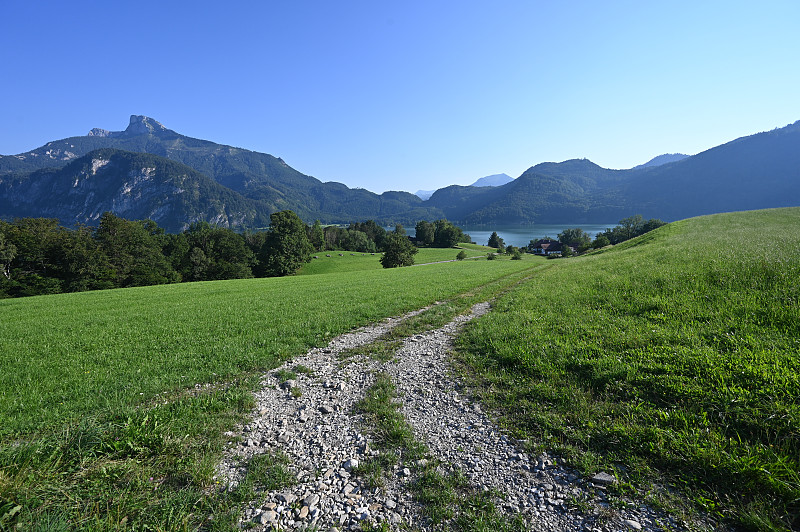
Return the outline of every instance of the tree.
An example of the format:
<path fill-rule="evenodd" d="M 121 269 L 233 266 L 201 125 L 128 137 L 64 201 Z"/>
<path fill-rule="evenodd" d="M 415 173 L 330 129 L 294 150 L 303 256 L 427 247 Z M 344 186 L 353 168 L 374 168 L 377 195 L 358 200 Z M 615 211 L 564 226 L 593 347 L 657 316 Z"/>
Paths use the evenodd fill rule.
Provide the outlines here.
<path fill-rule="evenodd" d="M 415 227 L 416 237 L 417 242 L 421 245 L 428 246 L 432 245 L 434 243 L 435 235 L 435 226 L 431 223 L 423 220 L 418 222 Z"/>
<path fill-rule="evenodd" d="M 579 228 L 569 228 L 558 234 L 558 241 L 564 244 L 578 248 L 584 246 L 588 247 L 591 243 L 591 239 L 588 233 Z"/>
<path fill-rule="evenodd" d="M 189 266 L 189 270 L 185 276 L 187 279 L 196 280 L 201 280 L 206 279 L 206 273 L 212 263 L 207 257 L 203 250 L 199 247 L 193 247 L 188 256 Z"/>
<path fill-rule="evenodd" d="M 505 246 L 504 240 L 498 235 L 496 231 L 491 233 L 491 235 L 488 241 L 488 247 L 497 248 L 497 249 L 504 248 Z"/>
<path fill-rule="evenodd" d="M 212 262 L 206 275 L 209 280 L 248 278 L 254 277 L 252 269 L 256 262 L 255 254 L 247 245 L 244 236 L 228 228 L 216 227 L 211 230 L 210 236 L 211 248 L 206 252 L 207 258 Z"/>
<path fill-rule="evenodd" d="M 16 255 L 12 269 L 23 275 L 38 275 L 48 277 L 52 271 L 57 270 L 57 261 L 59 255 L 56 250 L 59 246 L 60 234 L 65 230 L 58 225 L 58 219 L 38 218 L 22 218 L 14 220 L 13 224 L 6 227 L 5 234 L 6 240 L 11 242 L 16 248 Z"/>
<path fill-rule="evenodd" d="M 567 244 L 562 244 L 561 255 L 564 258 L 571 257 L 575 254 L 574 253 L 571 247 Z"/>
<path fill-rule="evenodd" d="M 94 237 L 94 229 L 86 226 L 80 226 L 73 231 L 65 232 L 63 250 L 64 264 L 61 274 L 63 281 L 64 292 L 72 292 L 113 288 L 116 274 L 109 260 Z"/>
<path fill-rule="evenodd" d="M 16 256 L 17 250 L 13 243 L 6 241 L 4 234 L 0 231 L 0 267 L 4 276 L 8 279 L 10 279 L 10 269 L 11 263 Z"/>
<path fill-rule="evenodd" d="M 286 210 L 270 214 L 270 225 L 266 239 L 258 258 L 264 266 L 266 274 L 272 276 L 283 276 L 295 273 L 303 264 L 310 261 L 313 248 L 307 237 L 306 226 L 298 216 L 291 210 Z"/>
<path fill-rule="evenodd" d="M 620 224 L 611 229 L 607 229 L 601 234 L 612 244 L 618 244 L 667 224 L 659 219 L 650 219 L 645 222 L 639 214 L 620 220 Z"/>
<path fill-rule="evenodd" d="M 603 234 L 598 234 L 595 239 L 592 243 L 592 248 L 597 249 L 610 245 L 610 240 Z"/>
<path fill-rule="evenodd" d="M 349 227 L 351 231 L 355 230 L 360 231 L 366 234 L 369 240 L 375 243 L 375 248 L 379 250 L 383 249 L 383 245 L 387 232 L 383 227 L 379 225 L 373 220 L 367 220 L 366 222 L 356 223 L 351 223 Z"/>
<path fill-rule="evenodd" d="M 403 226 L 399 223 L 395 225 L 394 233 L 397 234 L 405 236 L 406 232 Z"/>
<path fill-rule="evenodd" d="M 323 251 L 325 242 L 325 237 L 323 229 L 319 220 L 316 220 L 311 229 L 309 239 L 315 251 Z"/>
<path fill-rule="evenodd" d="M 659 219 L 655 219 L 651 218 L 645 222 L 642 226 L 640 235 L 658 228 L 666 224 L 667 223 Z"/>
<path fill-rule="evenodd" d="M 522 255 L 521 251 L 517 248 L 512 253 L 511 261 L 512 260 L 520 260 L 522 259 Z"/>
<path fill-rule="evenodd" d="M 384 243 L 384 253 L 380 260 L 383 267 L 389 268 L 414 265 L 414 260 L 413 255 L 419 251 L 407 237 L 396 233 L 388 234 Z"/>
<path fill-rule="evenodd" d="M 623 219 L 619 222 L 624 241 L 630 239 L 641 234 L 644 223 L 642 216 L 639 214 Z"/>
<path fill-rule="evenodd" d="M 460 261 L 464 260 L 467 256 L 466 252 L 463 250 L 461 250 L 456 256 L 456 260 Z"/>
<path fill-rule="evenodd" d="M 327 226 L 323 229 L 324 233 L 324 249 L 329 250 L 337 249 L 339 244 L 340 236 L 345 230 L 336 226 Z"/>
<path fill-rule="evenodd" d="M 496 254 L 491 252 L 487 254 L 487 260 L 495 260 L 496 258 Z"/>
<path fill-rule="evenodd" d="M 107 257 L 116 277 L 115 284 L 120 287 L 143 286 L 175 282 L 180 279 L 170 263 L 163 254 L 160 228 L 151 220 L 131 221 L 118 217 L 109 211 L 101 214 L 100 223 L 94 235 L 100 249 Z"/>
<path fill-rule="evenodd" d="M 339 243 L 339 247 L 344 250 L 353 251 L 364 253 L 371 253 L 376 251 L 376 245 L 368 236 L 365 232 L 357 230 L 352 230 L 344 229 L 340 236 Z"/>
<path fill-rule="evenodd" d="M 463 234 L 461 230 L 445 219 L 441 219 L 434 222 L 434 228 L 435 232 L 434 239 L 434 246 L 441 248 L 449 248 L 453 247 L 462 240 Z"/>

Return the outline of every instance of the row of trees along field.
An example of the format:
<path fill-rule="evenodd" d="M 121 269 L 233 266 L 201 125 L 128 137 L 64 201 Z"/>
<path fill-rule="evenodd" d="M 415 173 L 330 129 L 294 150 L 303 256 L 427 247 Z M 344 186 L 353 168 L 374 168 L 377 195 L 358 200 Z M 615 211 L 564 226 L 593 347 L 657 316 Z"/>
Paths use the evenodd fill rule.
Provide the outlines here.
<path fill-rule="evenodd" d="M 71 229 L 60 226 L 56 219 L 26 218 L 0 223 L 0 297 L 12 297 L 183 282 L 288 275 L 296 272 L 314 251 L 343 250 L 362 252 L 380 252 L 396 241 L 391 235 L 404 235 L 405 231 L 398 225 L 393 233 L 371 221 L 350 224 L 347 228 L 332 226 L 323 228 L 318 221 L 308 227 L 293 211 L 281 211 L 270 215 L 270 225 L 267 231 L 240 233 L 203 222 L 194 223 L 181 233 L 168 234 L 152 220 L 128 221 L 109 212 L 102 214 L 97 227 L 81 226 Z M 446 220 L 429 223 L 435 228 L 433 241 L 452 241 L 449 235 L 456 234 L 464 240 L 470 239 Z M 409 242 L 400 265 L 406 264 L 413 245 Z"/>

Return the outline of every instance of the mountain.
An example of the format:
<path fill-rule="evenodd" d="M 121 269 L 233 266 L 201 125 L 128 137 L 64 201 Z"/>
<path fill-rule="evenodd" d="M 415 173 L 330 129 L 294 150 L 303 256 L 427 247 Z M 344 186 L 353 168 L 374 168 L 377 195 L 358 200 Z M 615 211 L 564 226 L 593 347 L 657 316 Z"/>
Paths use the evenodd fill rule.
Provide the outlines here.
<path fill-rule="evenodd" d="M 680 161 L 690 156 L 678 153 L 673 154 L 663 154 L 655 157 L 646 163 L 633 167 L 633 169 L 638 169 L 659 166 L 670 163 Z"/>
<path fill-rule="evenodd" d="M 629 208 L 635 208 L 644 215 L 670 220 L 674 220 L 705 214 L 779 207 L 800 206 L 800 120 L 785 127 L 737 139 L 674 163 L 636 171 L 636 178 L 627 180 L 616 186 L 612 193 L 624 199 Z"/>
<path fill-rule="evenodd" d="M 110 211 L 126 219 L 153 219 L 167 231 L 176 232 L 186 229 L 191 222 L 204 221 L 226 227 L 265 227 L 269 225 L 269 211 L 260 202 L 246 198 L 187 166 L 160 156 L 122 151 L 111 148 L 102 148 L 76 158 L 61 168 L 45 168 L 29 173 L 0 175 L 0 213 L 13 213 L 15 217 L 41 217 L 56 218 L 70 225 L 79 223 L 91 225 L 98 222 L 103 212 Z"/>
<path fill-rule="evenodd" d="M 592 215 L 604 216 L 607 206 L 597 213 L 592 210 L 594 197 L 604 197 L 603 189 L 618 182 L 622 171 L 605 169 L 585 159 L 578 159 L 557 163 L 541 163 L 529 169 L 516 179 L 504 185 L 496 187 L 466 187 L 452 186 L 435 192 L 428 203 L 444 211 L 447 218 L 471 225 L 502 224 L 527 224 L 545 221 L 551 223 L 591 222 Z M 609 218 L 599 218 L 595 221 L 607 220 Z"/>
<path fill-rule="evenodd" d="M 145 116 L 132 115 L 127 129 L 115 132 L 95 128 L 87 135 L 50 142 L 32 151 L 12 156 L 0 156 L 0 175 L 29 173 L 39 169 L 60 167 L 97 149 L 108 148 L 160 156 L 184 164 L 243 197 L 257 202 L 267 215 L 271 212 L 287 209 L 293 210 L 307 222 L 319 219 L 326 223 L 347 223 L 354 220 L 374 219 L 388 224 L 395 222 L 410 224 L 419 219 L 433 219 L 443 216 L 441 212 L 426 207 L 421 199 L 407 192 L 386 192 L 380 195 L 361 189 L 351 189 L 340 183 L 332 182 L 324 183 L 291 167 L 281 159 L 270 155 L 184 136 Z M 48 198 L 33 198 L 33 204 L 39 202 L 43 210 L 47 207 Z M 7 217 L 20 215 L 13 210 L 0 213 Z"/>
<path fill-rule="evenodd" d="M 470 185 L 472 187 L 490 187 L 501 186 L 515 179 L 503 173 L 501 174 L 496 174 L 480 178 Z M 434 194 L 435 190 L 419 190 L 414 194 L 423 200 L 428 200 Z"/>
<path fill-rule="evenodd" d="M 480 178 L 469 186 L 476 187 L 492 187 L 505 185 L 513 180 L 513 178 L 504 173 L 496 174 Z"/>
<path fill-rule="evenodd" d="M 57 217 L 65 224 L 92 223 L 105 209 L 127 218 L 150 218 L 171 230 L 179 230 L 194 221 L 203 220 L 231 227 L 265 227 L 272 212 L 291 208 L 307 222 L 343 223 L 372 219 L 385 224 L 398 222 L 408 224 L 445 217 L 460 224 L 607 223 L 636 214 L 668 221 L 719 212 L 800 205 L 800 121 L 779 129 L 744 137 L 686 158 L 676 154 L 658 157 L 646 164 L 627 170 L 609 170 L 585 159 L 539 163 L 517 178 L 499 186 L 450 186 L 433 192 L 427 201 L 407 192 L 386 192 L 380 195 L 302 174 L 274 156 L 184 136 L 145 116 L 133 115 L 125 131 L 92 130 L 89 135 L 50 142 L 36 150 L 12 156 L 0 156 L 0 218 L 27 216 Z"/>
<path fill-rule="evenodd" d="M 464 224 L 593 223 L 611 222 L 634 214 L 671 221 L 711 213 L 800 205 L 800 120 L 783 128 L 738 139 L 693 156 L 655 166 L 644 166 L 628 170 L 605 169 L 585 159 L 540 163 L 530 168 L 514 181 L 498 187 L 486 188 L 451 186 L 436 191 L 427 203 L 443 211 L 450 220 Z"/>

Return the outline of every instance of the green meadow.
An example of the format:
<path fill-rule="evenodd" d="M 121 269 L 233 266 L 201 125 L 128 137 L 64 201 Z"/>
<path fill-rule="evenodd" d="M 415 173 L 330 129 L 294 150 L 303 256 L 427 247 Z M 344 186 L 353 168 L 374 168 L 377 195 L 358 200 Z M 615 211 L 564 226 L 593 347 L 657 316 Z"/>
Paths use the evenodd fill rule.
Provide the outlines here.
<path fill-rule="evenodd" d="M 530 267 L 531 261 L 502 261 L 495 265 L 485 261 L 466 261 L 415 268 L 363 271 L 356 277 L 342 273 L 326 276 L 308 276 L 192 283 L 4 300 L 0 301 L 0 364 L 5 369 L 0 376 L 0 436 L 34 430 L 92 413 L 138 403 L 163 391 L 228 379 L 240 373 L 271 367 L 355 327 L 450 298 L 486 282 L 492 278 Z"/>
<path fill-rule="evenodd" d="M 540 261 L 473 260 L 407 268 L 373 270 L 290 277 L 193 283 L 0 300 L 0 496 L 0 530 L 17 525 L 21 528 L 107 530 L 120 528 L 166 530 L 205 528 L 229 531 L 235 522 L 237 505 L 248 497 L 247 492 L 216 493 L 213 472 L 226 440 L 224 434 L 252 408 L 252 393 L 261 372 L 353 328 L 464 294 L 516 282 Z"/>
<path fill-rule="evenodd" d="M 560 261 L 502 297 L 491 312 L 459 339 L 463 368 L 510 429 L 538 449 L 553 449 L 586 472 L 614 471 L 620 493 L 642 487 L 652 502 L 690 514 L 699 509 L 728 524 L 754 530 L 791 530 L 800 526 L 800 242 L 800 209 L 781 209 L 700 217 L 674 223 L 630 241 L 583 257 Z M 691 501 L 682 505 L 675 496 L 675 489 Z"/>
<path fill-rule="evenodd" d="M 297 275 L 314 275 L 324 273 L 339 273 L 368 270 L 379 270 L 383 268 L 379 261 L 381 253 L 370 254 L 345 251 L 331 251 L 314 254 L 315 259 L 301 267 Z M 461 249 L 425 248 L 419 248 L 418 253 L 414 255 L 415 265 L 420 265 L 454 260 Z M 462 244 L 458 246 L 470 246 L 463 248 L 469 258 L 485 257 L 490 248 L 480 249 L 484 246 L 476 246 L 469 244 Z"/>
<path fill-rule="evenodd" d="M 269 455 L 250 467 L 261 475 L 228 492 L 215 490 L 214 470 L 231 429 L 249 413 L 260 373 L 353 328 L 439 301 L 448 301 L 417 321 L 436 325 L 475 301 L 496 297 L 490 313 L 467 326 L 459 341 L 455 365 L 505 428 L 526 441 L 532 452 L 546 448 L 583 473 L 612 472 L 619 480 L 610 490 L 612 504 L 624 504 L 619 496 L 640 497 L 702 527 L 704 514 L 723 525 L 752 530 L 793 530 L 800 525 L 800 208 L 705 216 L 673 223 L 630 241 L 571 259 L 483 260 L 487 247 L 466 246 L 478 259 L 385 270 L 378 263 L 378 255 L 322 253 L 294 277 L 196 283 L 0 300 L 0 528 L 55 530 L 155 530 L 234 530 L 239 505 L 253 495 L 254 486 L 291 484 L 281 457 Z M 454 259 L 459 250 L 420 250 L 416 263 Z"/>

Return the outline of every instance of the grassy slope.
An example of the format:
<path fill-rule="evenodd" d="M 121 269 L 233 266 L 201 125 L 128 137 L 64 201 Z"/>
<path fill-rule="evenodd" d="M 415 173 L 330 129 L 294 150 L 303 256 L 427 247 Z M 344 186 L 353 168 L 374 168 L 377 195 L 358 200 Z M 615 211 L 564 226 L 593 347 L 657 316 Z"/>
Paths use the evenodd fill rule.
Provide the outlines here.
<path fill-rule="evenodd" d="M 0 301 L 0 452 L 0 530 L 12 528 L 31 530 L 144 530 L 235 530 L 240 502 L 254 498 L 254 486 L 291 483 L 279 456 L 269 457 L 250 469 L 261 473 L 232 491 L 213 490 L 215 467 L 228 438 L 223 434 L 249 413 L 253 405 L 252 392 L 262 371 L 354 327 L 440 300 L 484 298 L 527 275 L 535 262 L 507 261 L 470 261 L 398 269 L 287 278 L 199 283 L 38 297 Z"/>
<path fill-rule="evenodd" d="M 414 268 L 364 271 L 357 277 L 344 274 L 184 284 L 26 298 L 0 301 L 0 368 L 0 436 L 64 421 L 89 413 L 147 400 L 162 391 L 228 378 L 239 373 L 269 367 L 349 329 L 462 293 L 496 276 L 531 266 L 527 261 L 467 261 Z"/>
<path fill-rule="evenodd" d="M 588 471 L 625 464 L 617 471 L 621 478 L 641 487 L 654 478 L 684 489 L 700 507 L 752 529 L 797 527 L 800 508 L 800 317 L 800 208 L 714 215 L 677 222 L 632 241 L 586 257 L 559 262 L 503 298 L 492 312 L 470 328 L 460 342 L 466 362 L 483 375 L 486 398 L 505 414 L 505 422 L 544 447 L 555 447 L 571 461 Z"/>
<path fill-rule="evenodd" d="M 459 243 L 457 246 L 466 250 L 479 251 L 485 253 L 492 251 L 496 251 L 496 248 L 491 248 L 487 246 L 477 244 L 467 243 Z"/>
<path fill-rule="evenodd" d="M 328 251 L 314 254 L 317 258 L 306 264 L 299 270 L 298 275 L 314 275 L 324 273 L 339 273 L 351 271 L 380 270 L 382 266 L 379 261 L 381 254 L 357 253 L 345 251 Z M 443 261 L 454 260 L 459 251 L 454 249 L 430 248 L 420 248 L 418 252 L 414 257 L 414 261 L 417 265 Z M 485 256 L 485 252 L 466 249 L 467 257 Z"/>

